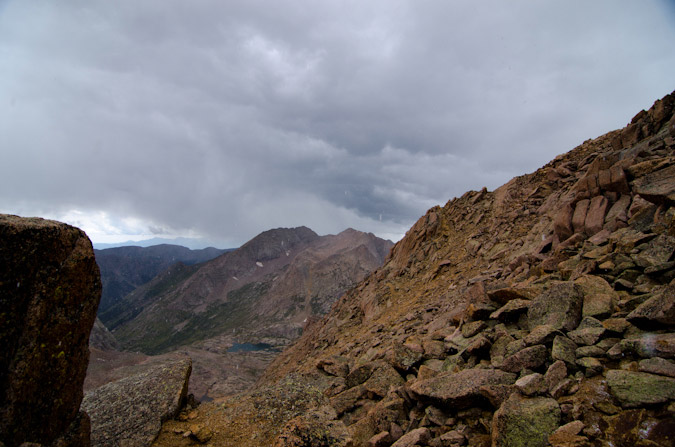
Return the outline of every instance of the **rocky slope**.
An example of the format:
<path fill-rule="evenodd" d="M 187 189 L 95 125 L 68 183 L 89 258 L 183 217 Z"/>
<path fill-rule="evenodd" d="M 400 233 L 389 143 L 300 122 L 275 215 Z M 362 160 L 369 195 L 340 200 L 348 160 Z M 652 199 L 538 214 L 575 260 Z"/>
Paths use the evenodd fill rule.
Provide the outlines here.
<path fill-rule="evenodd" d="M 205 249 L 193 250 L 181 246 L 168 244 L 162 244 L 149 247 L 126 246 L 99 250 L 94 250 L 96 261 L 100 269 L 102 285 L 102 295 L 98 313 L 104 312 L 119 301 L 126 295 L 147 282 L 172 265 L 178 262 L 188 265 L 198 264 L 215 258 L 228 250 L 223 250 L 210 247 Z"/>
<path fill-rule="evenodd" d="M 344 292 L 381 264 L 392 244 L 368 234 L 349 229 L 337 235 L 319 236 L 308 228 L 280 229 L 264 232 L 238 249 L 198 266 L 176 264 L 101 314 L 101 318 L 125 349 L 155 354 L 217 336 L 210 345 L 227 349 L 237 342 L 265 343 L 276 346 L 283 345 L 296 338 L 307 320 L 327 312 L 333 302 Z"/>
<path fill-rule="evenodd" d="M 191 426 L 210 429 L 213 445 L 234 446 L 490 446 L 672 446 L 675 429 L 675 115 L 675 93 L 635 116 L 627 127 L 586 142 L 533 173 L 515 178 L 494 192 L 473 191 L 428 211 L 392 250 L 385 264 L 342 298 L 326 317 L 307 328 L 300 339 L 276 359 L 254 391 L 227 400 L 223 405 L 202 404 L 192 422 L 167 422 L 155 446 L 190 445 L 184 436 Z M 293 403 L 277 397 L 293 393 Z"/>
<path fill-rule="evenodd" d="M 89 333 L 94 322 L 101 291 L 98 268 L 95 262 L 91 242 L 81 230 L 55 221 L 6 215 L 0 216 L 0 444 L 9 447 L 19 446 L 26 442 L 52 446 L 89 446 L 89 417 L 79 409 L 83 394 L 82 387 L 87 366 Z"/>

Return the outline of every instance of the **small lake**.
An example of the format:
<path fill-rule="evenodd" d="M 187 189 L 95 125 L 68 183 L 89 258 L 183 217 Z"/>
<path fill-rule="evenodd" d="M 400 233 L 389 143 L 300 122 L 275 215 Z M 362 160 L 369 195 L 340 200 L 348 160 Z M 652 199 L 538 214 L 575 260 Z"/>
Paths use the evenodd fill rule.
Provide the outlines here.
<path fill-rule="evenodd" d="M 227 352 L 246 352 L 268 350 L 272 350 L 273 346 L 265 343 L 237 343 L 227 350 Z"/>

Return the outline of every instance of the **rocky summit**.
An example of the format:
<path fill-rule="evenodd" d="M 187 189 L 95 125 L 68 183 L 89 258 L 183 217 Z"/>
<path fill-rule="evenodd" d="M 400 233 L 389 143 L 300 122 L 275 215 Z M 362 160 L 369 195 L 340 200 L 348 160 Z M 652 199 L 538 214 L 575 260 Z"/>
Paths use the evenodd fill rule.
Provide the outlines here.
<path fill-rule="evenodd" d="M 472 191 L 428 211 L 393 248 L 384 265 L 340 299 L 327 316 L 306 328 L 301 338 L 274 361 L 254 390 L 220 402 L 203 404 L 186 420 L 167 421 L 154 446 L 185 446 L 203 443 L 222 446 L 431 446 L 673 446 L 675 434 L 675 98 L 673 93 L 636 115 L 626 127 L 587 141 L 533 173 L 515 178 L 495 191 Z M 197 430 L 209 431 L 208 440 L 190 435 Z"/>
<path fill-rule="evenodd" d="M 90 241 L 81 230 L 58 222 L 0 214 L 0 444 L 12 447 L 28 443 L 49 446 L 89 446 L 89 417 L 79 409 L 83 394 L 83 385 L 89 357 L 88 344 L 89 334 L 93 326 L 101 293 L 99 273 Z"/>

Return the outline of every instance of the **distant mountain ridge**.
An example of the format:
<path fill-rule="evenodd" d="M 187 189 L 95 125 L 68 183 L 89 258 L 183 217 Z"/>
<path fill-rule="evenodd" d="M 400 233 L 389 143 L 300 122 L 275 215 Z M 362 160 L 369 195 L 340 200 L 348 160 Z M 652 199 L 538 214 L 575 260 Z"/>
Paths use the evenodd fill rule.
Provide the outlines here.
<path fill-rule="evenodd" d="M 189 238 L 185 237 L 169 238 L 163 238 L 156 237 L 149 239 L 145 239 L 136 241 L 132 240 L 114 243 L 93 243 L 93 248 L 99 250 L 131 246 L 146 247 L 165 244 L 183 246 L 193 250 L 198 250 L 206 248 L 229 246 L 226 244 L 224 245 L 216 241 L 200 238 Z"/>
<path fill-rule="evenodd" d="M 99 307 L 99 313 L 108 309 L 133 290 L 146 283 L 173 264 L 180 262 L 187 265 L 201 263 L 214 258 L 229 250 L 210 248 L 194 250 L 177 245 L 162 244 L 148 247 L 128 246 L 98 250 L 94 250 L 96 260 L 101 272 L 101 278 L 103 286 L 102 298 Z"/>
<path fill-rule="evenodd" d="M 100 318 L 125 348 L 154 354 L 221 334 L 228 331 L 236 333 L 242 341 L 262 341 L 283 345 L 297 337 L 308 319 L 325 314 L 335 300 L 382 263 L 393 243 L 369 234 L 350 229 L 336 235 L 320 236 L 305 226 L 291 229 L 280 228 L 264 232 L 234 251 L 226 253 L 202 265 L 175 264 L 150 281 L 100 313 Z"/>

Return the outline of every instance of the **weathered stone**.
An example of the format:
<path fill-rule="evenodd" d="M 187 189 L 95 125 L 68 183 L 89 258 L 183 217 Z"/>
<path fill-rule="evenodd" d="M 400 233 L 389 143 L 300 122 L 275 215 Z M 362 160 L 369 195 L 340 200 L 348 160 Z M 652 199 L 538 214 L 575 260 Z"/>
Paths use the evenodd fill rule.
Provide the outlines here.
<path fill-rule="evenodd" d="M 592 275 L 585 275 L 573 281 L 582 288 L 583 298 L 582 316 L 587 316 L 602 317 L 611 315 L 614 311 L 618 300 L 618 295 L 607 281 L 598 276 Z"/>
<path fill-rule="evenodd" d="M 556 336 L 554 339 L 551 352 L 551 358 L 554 360 L 561 360 L 570 365 L 574 365 L 576 362 L 576 356 L 575 352 L 578 347 L 575 343 L 566 337 L 562 336 Z"/>
<path fill-rule="evenodd" d="M 648 328 L 658 325 L 670 327 L 675 326 L 675 280 L 660 293 L 657 294 L 640 305 L 627 316 L 627 320 L 638 326 Z"/>
<path fill-rule="evenodd" d="M 494 290 L 487 292 L 488 296 L 491 300 L 501 304 L 505 304 L 512 300 L 518 299 L 525 300 L 530 300 L 536 297 L 541 291 L 538 287 L 503 287 L 503 288 Z"/>
<path fill-rule="evenodd" d="M 343 422 L 333 418 L 334 413 L 321 407 L 320 409 L 311 411 L 296 417 L 287 422 L 276 439 L 273 447 L 300 447 L 311 446 L 338 447 L 345 447 L 352 445 L 350 435 Z"/>
<path fill-rule="evenodd" d="M 644 359 L 639 362 L 639 371 L 643 372 L 656 374 L 671 377 L 675 377 L 675 363 L 658 357 L 648 359 Z"/>
<path fill-rule="evenodd" d="M 594 235 L 603 229 L 605 215 L 606 214 L 609 202 L 604 196 L 597 196 L 592 198 L 587 211 L 584 223 L 584 230 L 587 235 Z"/>
<path fill-rule="evenodd" d="M 581 366 L 585 371 L 585 377 L 591 377 L 600 374 L 603 370 L 603 366 L 601 362 L 597 358 L 591 357 L 584 357 L 577 360 L 577 365 Z"/>
<path fill-rule="evenodd" d="M 571 340 L 578 345 L 588 346 L 597 343 L 598 341 L 606 331 L 604 327 L 597 328 L 596 326 L 592 328 L 587 328 L 579 329 L 572 331 L 568 332 L 567 336 Z"/>
<path fill-rule="evenodd" d="M 411 367 L 422 359 L 423 353 L 411 349 L 403 345 L 394 343 L 391 349 L 387 353 L 385 357 L 386 359 L 391 365 L 400 370 L 405 371 L 409 370 Z"/>
<path fill-rule="evenodd" d="M 58 222 L 34 218 L 0 215 L 0 440 L 10 446 L 17 446 L 24 442 L 33 442 L 50 445 L 60 437 L 69 437 L 72 446 L 89 445 L 88 433 L 67 434 L 73 424 L 86 431 L 87 421 L 78 413 L 83 394 L 82 389 L 89 358 L 88 344 L 89 334 L 94 323 L 101 292 L 99 273 L 90 241 L 81 230 Z M 82 420 L 83 424 L 76 424 L 76 420 Z"/>
<path fill-rule="evenodd" d="M 331 375 L 345 378 L 349 373 L 349 362 L 347 358 L 340 356 L 332 356 L 332 357 L 320 360 L 317 363 L 317 368 L 322 370 Z"/>
<path fill-rule="evenodd" d="M 472 342 L 465 350 L 463 354 L 465 358 L 473 355 L 481 357 L 490 351 L 491 345 L 490 341 L 483 335 L 478 335 Z"/>
<path fill-rule="evenodd" d="M 539 367 L 545 363 L 548 355 L 548 351 L 545 345 L 535 345 L 521 350 L 515 354 L 505 358 L 500 368 L 505 371 L 516 373 L 524 369 L 528 369 L 532 370 Z"/>
<path fill-rule="evenodd" d="M 583 436 L 579 436 L 579 432 L 584 429 L 584 423 L 581 421 L 573 421 L 560 427 L 553 433 L 549 436 L 548 440 L 552 447 L 585 447 L 590 446 L 588 438 Z"/>
<path fill-rule="evenodd" d="M 451 431 L 444 433 L 440 438 L 444 446 L 463 446 L 466 442 L 466 436 L 458 431 L 456 430 L 451 430 Z"/>
<path fill-rule="evenodd" d="M 487 328 L 487 324 L 483 321 L 475 321 L 464 324 L 461 328 L 462 335 L 466 338 L 470 338 L 477 334 L 481 331 Z"/>
<path fill-rule="evenodd" d="M 544 377 L 545 384 L 547 388 L 550 392 L 558 386 L 567 376 L 567 369 L 565 365 L 565 362 L 561 360 L 557 360 L 549 367 Z"/>
<path fill-rule="evenodd" d="M 557 329 L 550 325 L 540 325 L 533 328 L 530 333 L 523 339 L 528 346 L 540 344 L 547 344 L 553 341 L 556 335 L 563 335 Z"/>
<path fill-rule="evenodd" d="M 479 391 L 482 396 L 487 399 L 494 408 L 499 408 L 506 399 L 512 394 L 518 390 L 514 385 L 485 385 L 480 387 Z"/>
<path fill-rule="evenodd" d="M 497 339 L 492 345 L 490 351 L 490 358 L 492 365 L 496 367 L 500 366 L 504 359 L 507 354 L 507 348 L 509 344 L 516 340 L 508 334 L 504 334 Z"/>
<path fill-rule="evenodd" d="M 390 389 L 404 384 L 404 380 L 393 367 L 384 362 L 380 362 L 380 366 L 374 370 L 368 379 L 363 383 L 363 387 L 369 392 L 381 398 L 387 395 Z"/>
<path fill-rule="evenodd" d="M 468 369 L 455 373 L 446 373 L 430 379 L 415 382 L 410 388 L 412 392 L 420 398 L 456 408 L 467 408 L 474 405 L 476 399 L 481 397 L 480 387 L 487 385 L 509 385 L 515 383 L 517 375 L 498 370 L 478 369 Z"/>
<path fill-rule="evenodd" d="M 88 413 L 91 419 L 91 439 L 93 445 L 104 447 L 115 447 L 121 445 L 132 447 L 148 446 L 159 434 L 162 422 L 177 415 L 186 398 L 192 361 L 188 358 L 180 360 L 171 360 L 151 368 L 144 372 L 109 383 L 87 393 L 82 402 L 82 409 Z"/>
<path fill-rule="evenodd" d="M 391 447 L 413 447 L 416 445 L 422 445 L 426 443 L 431 437 L 431 431 L 427 428 L 417 428 L 404 435 L 394 443 Z"/>
<path fill-rule="evenodd" d="M 561 412 L 557 402 L 553 399 L 541 397 L 533 398 L 523 398 L 514 393 L 499 409 L 494 415 L 492 425 L 492 446 L 497 447 L 532 447 L 548 445 L 548 438 L 559 425 Z"/>
<path fill-rule="evenodd" d="M 587 212 L 590 204 L 590 200 L 585 199 L 577 202 L 572 218 L 572 225 L 575 233 L 583 233 L 584 229 L 584 224 L 586 217 Z"/>
<path fill-rule="evenodd" d="M 362 385 L 357 385 L 346 390 L 330 399 L 330 404 L 337 414 L 339 416 L 350 410 L 356 406 L 358 400 L 364 397 L 367 393 L 366 388 Z"/>
<path fill-rule="evenodd" d="M 615 231 L 626 226 L 628 221 L 628 211 L 631 201 L 631 197 L 627 194 L 623 194 L 610 208 L 605 218 L 604 228 L 611 232 Z"/>
<path fill-rule="evenodd" d="M 422 344 L 424 352 L 423 358 L 428 359 L 441 359 L 445 357 L 445 346 L 442 341 L 436 340 L 425 339 Z"/>
<path fill-rule="evenodd" d="M 389 447 L 392 443 L 391 436 L 388 430 L 377 434 L 372 437 L 368 440 L 368 447 Z"/>
<path fill-rule="evenodd" d="M 581 287 L 571 282 L 554 282 L 549 290 L 544 292 L 534 299 L 528 310 L 528 319 L 531 327 L 539 325 L 549 324 L 557 329 L 568 331 L 575 329 L 581 320 L 583 301 L 583 293 Z"/>
<path fill-rule="evenodd" d="M 675 238 L 664 234 L 662 234 L 657 237 L 648 243 L 648 247 L 640 252 L 635 258 L 636 264 L 644 268 L 656 266 L 663 264 L 669 261 L 675 251 Z"/>
<path fill-rule="evenodd" d="M 621 402 L 622 406 L 627 408 L 666 402 L 671 399 L 675 399 L 675 378 L 666 377 L 647 373 L 619 370 L 609 370 L 606 375 L 607 383 L 612 394 L 616 398 Z"/>
<path fill-rule="evenodd" d="M 521 299 L 514 299 L 509 301 L 503 306 L 491 314 L 490 317 L 492 319 L 496 319 L 502 321 L 511 321 L 518 318 L 522 314 L 527 311 L 530 305 L 530 301 Z"/>
<path fill-rule="evenodd" d="M 574 230 L 572 224 L 572 218 L 575 211 L 569 203 L 562 206 L 562 208 L 558 211 L 553 220 L 553 225 L 554 233 L 558 236 L 558 240 L 562 241 L 568 238 L 574 234 Z"/>
<path fill-rule="evenodd" d="M 671 166 L 655 171 L 638 178 L 632 182 L 633 191 L 645 199 L 657 204 L 671 205 L 675 204 L 675 164 Z"/>
<path fill-rule="evenodd" d="M 610 318 L 603 321 L 603 325 L 607 331 L 615 333 L 620 334 L 624 333 L 631 325 L 625 318 Z"/>
<path fill-rule="evenodd" d="M 590 357 L 603 357 L 606 351 L 601 348 L 597 346 L 583 346 L 578 348 L 575 352 L 577 358 Z"/>
<path fill-rule="evenodd" d="M 194 424 L 190 426 L 191 437 L 198 442 L 202 444 L 206 443 L 213 437 L 213 433 L 209 427 L 199 424 Z"/>
<path fill-rule="evenodd" d="M 516 388 L 524 394 L 530 396 L 538 394 L 544 392 L 546 388 L 544 377 L 542 374 L 534 373 L 524 376 L 517 380 L 515 384 Z"/>
<path fill-rule="evenodd" d="M 620 342 L 622 352 L 632 352 L 644 358 L 649 358 L 655 356 L 665 358 L 675 358 L 675 333 L 661 334 L 646 333 L 636 338 L 625 339 Z"/>

